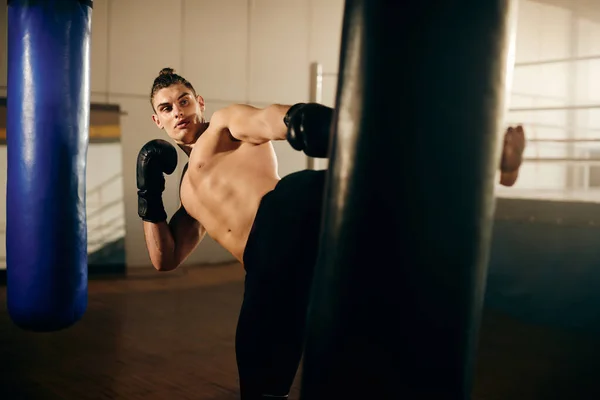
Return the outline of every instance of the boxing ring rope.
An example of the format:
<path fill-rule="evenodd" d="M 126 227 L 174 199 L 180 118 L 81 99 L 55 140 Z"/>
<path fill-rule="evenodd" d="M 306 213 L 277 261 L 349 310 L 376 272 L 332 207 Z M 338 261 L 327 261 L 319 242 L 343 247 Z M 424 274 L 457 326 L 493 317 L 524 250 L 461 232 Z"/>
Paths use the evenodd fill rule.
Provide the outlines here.
<path fill-rule="evenodd" d="M 313 61 L 310 65 L 310 93 L 309 98 L 311 102 L 323 103 L 323 87 L 325 78 L 337 78 L 338 73 L 329 71 L 325 71 L 322 63 Z M 525 164 L 534 163 L 541 165 L 574 165 L 586 167 L 600 166 L 600 158 L 578 157 L 535 157 L 526 155 L 523 160 Z M 527 140 L 529 152 L 535 146 L 551 144 L 562 145 L 574 145 L 576 149 L 585 149 L 597 143 L 600 145 L 600 137 L 582 138 L 547 138 L 528 135 Z M 509 112 L 526 112 L 559 111 L 586 110 L 600 109 L 600 105 L 593 104 L 587 105 L 540 107 L 519 107 L 509 108 Z M 564 132 L 600 132 L 600 128 L 577 128 L 546 124 L 524 122 L 525 128 L 537 128 L 558 129 Z M 565 62 L 574 61 L 586 61 L 600 59 L 600 55 L 567 59 L 555 59 L 532 62 L 515 63 L 515 67 L 522 67 Z M 307 168 L 316 169 L 323 167 L 326 161 L 309 158 Z M 513 95 L 544 97 L 536 94 L 518 93 L 512 93 Z M 556 100 L 563 100 L 559 98 L 547 97 Z M 532 189 L 538 191 L 544 189 Z"/>
<path fill-rule="evenodd" d="M 598 60 L 600 59 L 600 55 L 592 55 L 588 56 L 584 56 L 563 58 L 549 59 L 544 60 L 534 61 L 519 62 L 515 63 L 515 67 L 523 67 L 544 65 L 558 63 L 578 62 L 583 61 L 587 61 Z"/>
<path fill-rule="evenodd" d="M 574 144 L 583 143 L 596 143 L 600 142 L 600 138 L 577 139 L 564 139 L 554 138 L 556 139 L 550 138 L 530 138 L 532 139 L 528 139 L 528 143 L 576 143 Z"/>
<path fill-rule="evenodd" d="M 324 78 L 337 78 L 338 74 L 334 72 L 325 72 L 322 63 L 318 62 L 314 62 L 310 64 L 310 87 L 309 98 L 311 102 L 323 103 L 323 86 Z M 596 165 L 600 164 L 600 158 L 585 158 L 571 157 L 567 158 L 547 157 L 524 157 L 524 162 L 532 162 L 546 164 L 551 163 L 589 165 Z M 561 106 L 553 107 L 517 107 L 508 109 L 509 112 L 559 111 L 578 110 L 600 109 L 600 104 L 594 104 L 590 105 Z M 600 138 L 583 138 L 579 139 L 567 138 L 545 138 L 527 137 L 527 143 L 534 145 L 538 143 L 575 144 L 579 144 L 600 143 Z M 534 63 L 516 63 L 515 66 L 532 65 L 560 62 L 565 61 L 562 59 L 557 59 Z M 565 131 L 574 130 L 566 127 L 536 124 L 525 124 L 531 127 L 536 127 L 557 128 Z M 322 161 L 313 159 L 308 157 L 308 169 L 316 169 Z M 576 60 L 587 60 L 600 59 L 600 55 L 591 57 L 581 57 Z M 587 127 L 586 130 L 596 131 Z M 600 128 L 596 129 L 600 132 Z"/>
<path fill-rule="evenodd" d="M 324 72 L 322 63 L 314 62 L 310 66 L 310 82 L 309 101 L 313 102 L 322 103 L 323 78 L 328 77 L 337 78 L 338 74 L 334 72 Z M 588 105 L 557 106 L 549 107 L 517 107 L 508 109 L 509 112 L 524 112 L 547 111 L 557 111 L 580 110 L 600 109 L 600 104 L 592 104 Z M 516 63 L 515 66 L 532 65 L 538 65 L 534 63 Z M 582 57 L 582 59 L 600 59 L 600 55 L 588 58 Z M 549 61 L 547 63 L 560 61 Z M 533 94 L 530 96 L 538 96 Z"/>
<path fill-rule="evenodd" d="M 524 162 L 548 163 L 557 164 L 565 163 L 570 164 L 577 164 L 589 166 L 600 165 L 600 158 L 595 158 L 591 159 L 568 157 L 563 158 L 545 157 L 538 157 L 534 158 L 524 158 Z"/>
<path fill-rule="evenodd" d="M 544 151 L 544 148 L 549 149 L 548 145 L 565 146 L 561 148 L 566 150 L 567 145 L 577 150 L 596 149 L 595 143 L 600 144 L 600 137 L 580 138 L 548 138 L 531 135 L 533 129 L 528 131 L 526 155 L 523 160 L 526 166 L 531 163 L 539 165 L 569 165 L 585 167 L 591 167 L 600 165 L 600 158 L 587 156 L 569 157 L 549 157 L 528 155 L 528 153 Z M 323 103 L 323 87 L 325 78 L 337 78 L 338 74 L 334 72 L 326 71 L 320 62 L 315 62 L 310 65 L 310 101 Z M 600 108 L 600 104 L 583 104 L 581 105 L 528 107 L 512 107 L 507 110 L 512 113 L 533 112 L 595 110 Z M 532 62 L 515 63 L 515 67 L 524 67 L 569 62 L 591 61 L 600 59 L 599 55 L 578 57 L 550 59 Z M 568 132 L 591 132 L 600 131 L 600 128 L 576 128 L 565 126 L 559 126 L 547 124 L 525 123 L 526 128 L 538 128 L 559 129 L 566 134 Z M 316 169 L 325 162 L 319 160 L 309 159 L 307 168 Z M 536 94 L 518 93 L 510 93 L 525 96 L 531 96 L 536 98 L 543 97 Z M 551 97 L 555 101 L 564 99 Z"/>
<path fill-rule="evenodd" d="M 558 111 L 579 110 L 583 110 L 600 109 L 600 104 L 592 104 L 590 105 L 577 105 L 567 106 L 531 107 L 524 107 L 510 108 L 509 111 L 512 112 L 526 112 L 549 111 Z"/>

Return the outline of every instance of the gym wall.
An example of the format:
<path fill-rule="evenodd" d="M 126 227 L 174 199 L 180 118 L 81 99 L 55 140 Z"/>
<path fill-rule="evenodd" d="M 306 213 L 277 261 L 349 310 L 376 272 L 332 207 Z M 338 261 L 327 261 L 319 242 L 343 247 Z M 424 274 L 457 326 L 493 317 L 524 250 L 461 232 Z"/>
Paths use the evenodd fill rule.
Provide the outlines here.
<path fill-rule="evenodd" d="M 232 103 L 246 103 L 262 106 L 272 103 L 292 103 L 309 100 L 310 62 L 319 61 L 330 71 L 337 71 L 344 0 L 172 0 L 168 2 L 156 0 L 94 0 L 91 54 L 91 102 L 118 104 L 124 114 L 121 119 L 121 142 L 110 149 L 91 145 L 89 150 L 87 183 L 89 189 L 113 173 L 115 167 L 122 168 L 122 192 L 124 212 L 126 267 L 146 267 L 151 264 L 145 247 L 141 222 L 138 217 L 135 177 L 135 161 L 139 150 L 146 141 L 165 135 L 152 124 L 149 94 L 153 80 L 161 68 L 170 66 L 193 83 L 196 89 L 205 99 L 208 118 L 217 109 Z M 186 263 L 212 263 L 232 260 L 231 256 L 210 238 L 206 238 Z M 282 176 L 306 167 L 306 157 L 294 151 L 284 142 L 275 145 L 279 160 L 279 171 Z M 164 199 L 169 214 L 178 208 L 178 185 L 182 168 L 187 158 L 181 151 L 179 165 L 175 173 L 168 178 Z M 6 93 L 6 6 L 1 6 L 0 14 L 0 97 Z M 2 181 L 6 181 L 6 147 L 0 147 L 0 170 Z M 5 186 L 3 184 L 0 195 L 0 227 L 5 224 Z M 335 84 L 324 87 L 323 99 L 334 99 Z M 0 247 L 4 253 L 3 239 Z"/>

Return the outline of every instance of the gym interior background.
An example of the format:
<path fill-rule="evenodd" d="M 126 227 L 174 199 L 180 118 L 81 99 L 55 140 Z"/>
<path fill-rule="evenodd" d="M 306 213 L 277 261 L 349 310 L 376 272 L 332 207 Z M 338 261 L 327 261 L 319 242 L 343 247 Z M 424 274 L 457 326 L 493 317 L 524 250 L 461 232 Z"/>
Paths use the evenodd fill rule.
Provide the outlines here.
<path fill-rule="evenodd" d="M 122 241 L 120 258 L 128 268 L 149 267 L 149 261 L 137 212 L 135 180 L 135 159 L 140 147 L 150 139 L 163 136 L 150 119 L 149 91 L 154 78 L 162 67 L 171 66 L 192 82 L 206 101 L 207 117 L 218 108 L 237 102 L 261 106 L 276 102 L 289 103 L 311 100 L 311 64 L 320 63 L 323 71 L 321 103 L 334 106 L 339 56 L 343 0 L 307 0 L 291 2 L 278 0 L 174 0 L 167 5 L 158 0 L 95 0 L 93 9 L 91 55 L 91 99 L 93 103 L 118 105 L 121 111 L 119 136 L 110 140 L 98 140 L 89 145 L 87 174 L 89 250 L 93 252 L 111 243 Z M 526 162 L 516 186 L 508 189 L 498 186 L 498 196 L 511 198 L 586 201 L 595 201 L 600 187 L 600 166 L 589 160 L 600 155 L 595 139 L 600 125 L 600 107 L 576 109 L 568 107 L 597 104 L 600 99 L 600 8 L 593 0 L 520 0 L 516 52 L 516 63 L 506 124 L 524 123 L 529 139 Z M 307 167 L 307 159 L 284 143 L 276 143 L 280 175 Z M 189 259 L 188 264 L 225 262 L 233 259 L 215 243 L 208 238 Z M 6 7 L 0 7 L 2 26 L 0 33 L 0 98 L 6 94 Z M 178 206 L 177 182 L 184 162 L 180 162 L 177 171 L 168 179 L 165 200 L 169 212 Z M 6 147 L 0 147 L 2 178 L 6 179 Z M 5 225 L 5 197 L 0 196 L 0 228 Z M 5 257 L 4 237 L 0 241 L 0 257 Z"/>
<path fill-rule="evenodd" d="M 496 187 L 498 199 L 486 296 L 486 313 L 500 312 L 522 322 L 503 323 L 485 318 L 481 348 L 494 362 L 481 361 L 476 390 L 482 393 L 492 384 L 498 397 L 490 394 L 484 398 L 553 398 L 576 383 L 581 391 L 588 390 L 600 351 L 589 335 L 599 329 L 600 290 L 600 179 L 600 3 L 594 0 L 519 0 L 515 66 L 505 125 L 522 123 L 528 138 L 526 158 L 517 184 L 511 188 Z M 246 103 L 258 106 L 314 100 L 314 63 L 322 65 L 323 81 L 318 97 L 322 103 L 334 106 L 344 0 L 95 0 L 93 10 L 91 56 L 91 103 L 118 107 L 118 136 L 94 140 L 89 144 L 87 174 L 87 205 L 90 260 L 99 272 L 125 268 L 128 273 L 151 270 L 137 209 L 135 178 L 135 158 L 143 143 L 163 135 L 152 123 L 148 92 L 158 71 L 168 65 L 191 81 L 206 101 L 208 118 L 214 110 L 232 103 Z M 230 263 L 234 259 L 208 237 L 188 259 L 187 266 Z M 281 176 L 314 164 L 284 142 L 275 144 Z M 0 97 L 6 96 L 6 7 L 0 7 Z M 181 152 L 177 172 L 168 177 L 164 200 L 169 215 L 178 207 L 178 184 L 184 156 Z M 5 184 L 0 187 L 0 268 L 5 268 Z M 6 183 L 6 146 L 0 146 L 1 177 Z M 536 354 L 547 355 L 543 368 L 532 377 Z M 6 111 L 0 102 L 0 132 L 5 126 Z M 511 364 L 511 372 L 494 369 L 504 361 Z M 497 339 L 485 338 L 485 331 L 503 332 Z M 492 378 L 506 381 L 502 391 Z M 529 382 L 514 380 L 518 376 L 528 376 Z M 533 323 L 553 328 L 530 328 Z"/>

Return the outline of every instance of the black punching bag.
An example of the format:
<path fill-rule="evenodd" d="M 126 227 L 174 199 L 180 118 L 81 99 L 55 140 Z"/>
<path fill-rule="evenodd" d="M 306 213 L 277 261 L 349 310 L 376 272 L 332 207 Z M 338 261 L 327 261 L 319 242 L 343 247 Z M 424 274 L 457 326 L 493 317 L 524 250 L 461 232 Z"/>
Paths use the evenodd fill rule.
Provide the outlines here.
<path fill-rule="evenodd" d="M 480 321 L 494 206 L 494 181 L 499 161 L 507 79 L 511 68 L 511 0 L 464 0 L 457 2 L 419 1 L 347 0 L 345 5 L 339 77 L 321 245 L 310 310 L 302 386 L 302 400 L 341 399 L 468 399 L 471 391 L 474 355 Z"/>

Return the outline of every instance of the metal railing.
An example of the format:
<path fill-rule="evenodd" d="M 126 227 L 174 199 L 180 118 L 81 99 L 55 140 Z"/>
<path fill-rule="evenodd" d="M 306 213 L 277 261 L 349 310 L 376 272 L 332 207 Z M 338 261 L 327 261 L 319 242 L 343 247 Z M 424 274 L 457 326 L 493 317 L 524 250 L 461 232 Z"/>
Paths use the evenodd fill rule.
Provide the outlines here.
<path fill-rule="evenodd" d="M 87 191 L 86 196 L 87 246 L 88 255 L 125 236 L 125 224 L 123 198 L 122 191 L 123 191 L 122 174 L 118 173 L 104 180 L 104 181 Z M 5 226 L 0 226 L 0 268 L 6 268 L 5 246 L 6 240 L 6 231 Z"/>
<path fill-rule="evenodd" d="M 88 191 L 86 195 L 87 224 L 88 232 L 88 253 L 91 253 L 101 248 L 105 245 L 125 235 L 125 222 L 122 191 L 123 189 L 122 174 L 118 173 L 108 178 Z M 114 191 L 116 187 L 119 191 Z M 120 195 L 115 196 L 115 192 Z"/>

